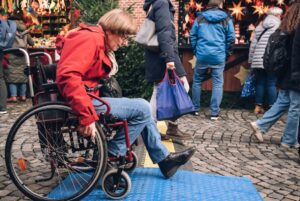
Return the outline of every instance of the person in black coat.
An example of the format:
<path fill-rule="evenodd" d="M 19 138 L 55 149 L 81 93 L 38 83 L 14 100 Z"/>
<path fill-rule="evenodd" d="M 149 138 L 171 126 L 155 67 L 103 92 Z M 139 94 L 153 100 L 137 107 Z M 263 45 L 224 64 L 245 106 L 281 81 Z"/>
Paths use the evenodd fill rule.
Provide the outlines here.
<path fill-rule="evenodd" d="M 279 91 L 277 99 L 270 109 L 263 115 L 263 117 L 254 122 L 251 122 L 251 125 L 255 132 L 254 133 L 257 139 L 261 142 L 263 142 L 263 136 L 280 117 L 288 110 L 288 114 L 283 135 L 281 139 L 281 146 L 286 147 L 299 147 L 298 138 L 299 133 L 300 101 L 300 65 L 299 57 L 300 47 L 300 0 L 295 0 L 289 7 L 285 15 L 279 28 L 281 31 L 289 35 L 290 41 L 289 46 L 286 50 L 293 50 L 290 52 L 291 60 L 290 64 L 286 66 L 286 70 L 278 76 L 277 84 Z"/>
<path fill-rule="evenodd" d="M 291 90 L 298 91 L 295 93 L 300 93 L 300 59 L 299 55 L 300 51 L 300 22 L 295 33 L 292 51 L 291 70 Z M 300 119 L 299 117 L 298 130 L 298 142 L 300 145 Z M 300 154 L 300 146 L 299 148 L 299 156 Z"/>
<path fill-rule="evenodd" d="M 299 55 L 300 51 L 300 23 L 297 28 L 295 33 L 293 45 L 292 50 L 291 70 L 291 87 L 290 85 L 291 90 L 294 90 L 300 92 L 300 59 Z"/>
<path fill-rule="evenodd" d="M 155 22 L 155 26 L 156 32 L 158 39 L 160 50 L 157 52 L 145 49 L 145 74 L 146 80 L 150 83 L 154 83 L 154 87 L 150 103 L 151 103 L 152 113 L 155 120 L 156 120 L 156 97 L 157 89 L 156 91 L 157 83 L 163 79 L 166 69 L 175 69 L 177 74 L 181 79 L 184 83 L 184 86 L 187 92 L 189 90 L 189 86 L 188 82 L 186 78 L 186 73 L 182 64 L 179 57 L 178 50 L 178 45 L 176 39 L 176 34 L 174 20 L 174 16 L 175 10 L 173 5 L 170 0 L 145 0 L 143 8 L 146 13 L 148 13 L 147 17 L 151 20 Z M 183 139 L 192 138 L 187 134 L 183 133 L 178 130 L 178 124 L 174 121 L 169 121 L 168 126 L 167 135 L 161 137 L 168 138 L 170 137 Z"/>

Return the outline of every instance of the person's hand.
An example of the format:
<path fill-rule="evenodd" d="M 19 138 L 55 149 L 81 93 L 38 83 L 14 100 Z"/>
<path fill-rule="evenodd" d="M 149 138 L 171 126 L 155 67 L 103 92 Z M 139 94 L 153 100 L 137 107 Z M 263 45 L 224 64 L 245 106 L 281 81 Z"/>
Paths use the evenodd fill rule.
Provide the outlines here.
<path fill-rule="evenodd" d="M 166 68 L 170 70 L 174 70 L 175 68 L 175 63 L 173 62 L 170 62 L 166 63 Z"/>
<path fill-rule="evenodd" d="M 91 123 L 90 125 L 86 126 L 80 126 L 77 128 L 78 132 L 82 134 L 83 136 L 88 137 L 94 138 L 96 135 L 96 127 L 95 122 Z"/>

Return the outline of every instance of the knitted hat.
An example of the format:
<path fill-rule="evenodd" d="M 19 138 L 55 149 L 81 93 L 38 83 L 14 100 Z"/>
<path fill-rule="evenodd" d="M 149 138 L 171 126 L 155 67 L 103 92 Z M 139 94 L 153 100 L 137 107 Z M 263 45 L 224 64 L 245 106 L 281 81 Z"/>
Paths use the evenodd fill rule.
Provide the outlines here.
<path fill-rule="evenodd" d="M 277 7 L 273 7 L 269 9 L 268 12 L 269 15 L 280 15 L 284 12 L 283 11 L 281 8 Z"/>

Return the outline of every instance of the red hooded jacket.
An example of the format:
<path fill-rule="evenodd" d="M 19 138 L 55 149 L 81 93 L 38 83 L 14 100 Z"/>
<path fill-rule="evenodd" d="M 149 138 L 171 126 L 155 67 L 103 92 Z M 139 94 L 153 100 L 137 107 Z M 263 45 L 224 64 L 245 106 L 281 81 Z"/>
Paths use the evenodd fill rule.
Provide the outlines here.
<path fill-rule="evenodd" d="M 84 24 L 80 24 L 79 29 L 70 32 L 66 37 L 62 39 L 58 45 L 58 49 L 60 49 L 61 57 L 57 69 L 57 76 L 56 81 L 59 89 L 62 95 L 67 101 L 73 110 L 78 114 L 81 125 L 86 126 L 99 119 L 98 116 L 92 104 L 92 99 L 88 96 L 84 85 L 91 87 L 97 86 L 100 78 L 107 77 L 111 69 L 111 63 L 105 52 L 105 34 L 100 26 L 89 26 Z M 95 95 L 99 95 L 97 91 Z"/>

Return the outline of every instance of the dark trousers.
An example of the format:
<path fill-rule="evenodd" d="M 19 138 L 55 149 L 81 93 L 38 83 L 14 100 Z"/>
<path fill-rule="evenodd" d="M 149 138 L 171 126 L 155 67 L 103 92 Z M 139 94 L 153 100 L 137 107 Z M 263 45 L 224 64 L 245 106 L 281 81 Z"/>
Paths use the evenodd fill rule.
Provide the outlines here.
<path fill-rule="evenodd" d="M 6 84 L 4 78 L 3 67 L 2 62 L 3 58 L 3 54 L 4 53 L 0 52 L 0 56 L 1 60 L 0 65 L 0 110 L 6 110 L 7 98 L 7 89 Z"/>

